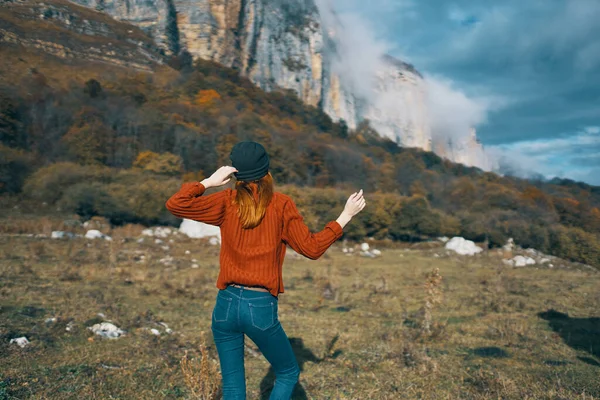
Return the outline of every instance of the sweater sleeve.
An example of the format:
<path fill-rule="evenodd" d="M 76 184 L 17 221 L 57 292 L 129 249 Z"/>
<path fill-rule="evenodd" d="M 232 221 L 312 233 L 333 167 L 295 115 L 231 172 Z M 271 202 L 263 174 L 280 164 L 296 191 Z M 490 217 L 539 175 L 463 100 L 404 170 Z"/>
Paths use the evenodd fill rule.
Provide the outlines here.
<path fill-rule="evenodd" d="M 290 198 L 285 204 L 283 210 L 283 216 L 284 222 L 282 240 L 299 253 L 310 259 L 315 260 L 322 256 L 329 247 L 338 239 L 343 235 L 343 229 L 337 221 L 333 220 L 328 222 L 322 231 L 315 233 L 311 233 L 308 227 L 304 222 L 304 218 L 300 215 L 294 202 Z"/>
<path fill-rule="evenodd" d="M 206 188 L 201 182 L 188 182 L 182 184 L 180 190 L 168 199 L 165 205 L 170 212 L 177 217 L 182 218 L 186 218 L 212 225 L 220 226 L 223 222 L 226 209 L 226 202 L 231 189 L 227 189 L 210 195 L 202 196 Z"/>

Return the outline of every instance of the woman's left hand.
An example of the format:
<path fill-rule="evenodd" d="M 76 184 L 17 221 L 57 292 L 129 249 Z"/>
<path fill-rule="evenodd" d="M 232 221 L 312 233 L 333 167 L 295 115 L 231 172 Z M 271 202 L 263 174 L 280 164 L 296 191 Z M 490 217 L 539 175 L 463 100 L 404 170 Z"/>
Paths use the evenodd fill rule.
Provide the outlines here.
<path fill-rule="evenodd" d="M 233 173 L 238 171 L 237 169 L 231 166 L 222 166 L 217 170 L 208 178 L 202 181 L 205 187 L 214 187 L 221 186 L 229 182 L 231 179 L 230 175 Z"/>

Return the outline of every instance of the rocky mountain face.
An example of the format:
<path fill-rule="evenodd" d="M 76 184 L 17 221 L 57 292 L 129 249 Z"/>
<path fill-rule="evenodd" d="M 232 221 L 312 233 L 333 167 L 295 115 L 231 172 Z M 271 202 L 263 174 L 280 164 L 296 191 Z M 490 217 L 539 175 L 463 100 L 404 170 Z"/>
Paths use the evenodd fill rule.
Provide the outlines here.
<path fill-rule="evenodd" d="M 11 48 L 16 51 L 23 47 L 45 52 L 62 59 L 100 61 L 135 69 L 150 70 L 156 65 L 162 63 L 163 56 L 160 50 L 146 34 L 138 28 L 129 24 L 118 22 L 104 14 L 60 0 L 52 0 L 45 2 L 22 0 L 23 1 L 0 2 L 0 44 L 7 49 Z"/>
<path fill-rule="evenodd" d="M 471 128 L 469 135 L 460 138 L 441 140 L 435 141 L 432 151 L 441 156 L 449 159 L 455 162 L 470 166 L 474 166 L 488 171 L 495 170 L 499 168 L 497 161 L 492 158 L 484 151 L 483 147 L 477 138 L 475 129 Z"/>
<path fill-rule="evenodd" d="M 337 66 L 342 63 L 336 26 L 325 25 L 314 0 L 72 0 L 77 3 L 109 14 L 117 19 L 137 25 L 149 34 L 167 54 L 176 54 L 185 48 L 194 57 L 210 59 L 238 70 L 267 92 L 277 87 L 294 90 L 305 103 L 321 108 L 336 121 L 343 119 L 351 129 L 364 119 L 369 119 L 373 127 L 382 135 L 390 138 L 403 146 L 433 150 L 454 161 L 468 161 L 469 165 L 481 166 L 477 155 L 471 159 L 473 149 L 484 152 L 478 141 L 450 148 L 447 143 L 433 143 L 426 103 L 426 90 L 422 76 L 410 65 L 389 57 L 382 58 L 375 77 L 364 77 L 372 80 L 369 92 L 360 89 L 356 77 L 345 76 Z"/>

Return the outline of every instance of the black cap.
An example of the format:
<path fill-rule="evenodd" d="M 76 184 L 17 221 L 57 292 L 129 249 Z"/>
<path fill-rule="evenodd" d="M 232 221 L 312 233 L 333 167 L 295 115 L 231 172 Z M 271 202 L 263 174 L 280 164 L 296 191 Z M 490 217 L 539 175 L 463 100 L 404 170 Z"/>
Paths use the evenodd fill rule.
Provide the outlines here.
<path fill-rule="evenodd" d="M 242 181 L 251 181 L 260 179 L 268 173 L 270 161 L 269 157 L 264 147 L 259 143 L 251 141 L 242 141 L 234 145 L 229 156 L 233 164 L 231 165 L 239 171 L 234 173 L 235 178 Z"/>

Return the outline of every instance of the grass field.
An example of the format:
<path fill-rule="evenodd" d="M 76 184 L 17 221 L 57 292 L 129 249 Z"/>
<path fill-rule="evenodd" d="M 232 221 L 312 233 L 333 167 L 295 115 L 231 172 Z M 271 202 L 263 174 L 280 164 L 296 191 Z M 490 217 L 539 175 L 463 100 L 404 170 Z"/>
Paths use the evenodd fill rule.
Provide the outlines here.
<path fill-rule="evenodd" d="M 318 261 L 287 256 L 284 266 L 285 293 L 280 295 L 279 318 L 293 345 L 302 370 L 294 399 L 600 399 L 600 272 L 565 262 L 552 268 L 531 266 L 518 268 L 504 266 L 499 253 L 493 250 L 470 258 L 447 254 L 440 243 L 417 247 L 377 245 L 383 256 L 373 259 L 343 254 L 339 241 Z M 50 239 L 50 232 L 65 225 L 49 218 L 35 224 L 4 218 L 0 246 L 0 399 L 129 399 L 194 398 L 200 384 L 219 383 L 218 361 L 210 329 L 211 313 L 215 301 L 219 246 L 211 246 L 207 240 L 171 235 L 158 244 L 148 236 L 140 243 L 142 227 L 105 228 L 114 240 Z M 248 399 L 267 399 L 274 378 L 267 362 L 250 339 L 246 338 L 246 372 Z M 87 327 L 107 319 L 128 333 L 114 341 L 94 335 Z M 10 339 L 24 335 L 32 342 L 24 348 L 9 343 Z M 45 237 L 27 236 L 27 231 L 49 235 Z M 202 352 L 211 361 L 201 365 Z M 173 330 L 169 335 L 161 321 Z M 70 229 L 84 234 L 82 227 Z M 158 329 L 160 337 L 149 331 Z"/>

